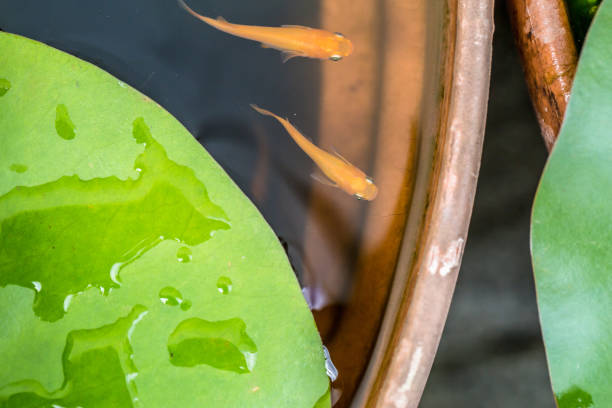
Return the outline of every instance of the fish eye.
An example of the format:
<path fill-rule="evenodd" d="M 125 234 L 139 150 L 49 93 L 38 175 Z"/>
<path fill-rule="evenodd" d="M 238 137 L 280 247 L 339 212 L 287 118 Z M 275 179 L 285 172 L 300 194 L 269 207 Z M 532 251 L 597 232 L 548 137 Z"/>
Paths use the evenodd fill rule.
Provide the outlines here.
<path fill-rule="evenodd" d="M 368 183 L 370 184 L 374 184 L 374 180 L 371 177 L 367 176 L 365 177 L 367 178 L 365 178 Z"/>
<path fill-rule="evenodd" d="M 334 54 L 329 57 L 330 60 L 334 61 L 338 61 L 342 59 L 342 56 L 337 54 Z"/>
<path fill-rule="evenodd" d="M 337 37 L 344 38 L 344 35 L 342 33 L 336 32 L 334 33 Z"/>

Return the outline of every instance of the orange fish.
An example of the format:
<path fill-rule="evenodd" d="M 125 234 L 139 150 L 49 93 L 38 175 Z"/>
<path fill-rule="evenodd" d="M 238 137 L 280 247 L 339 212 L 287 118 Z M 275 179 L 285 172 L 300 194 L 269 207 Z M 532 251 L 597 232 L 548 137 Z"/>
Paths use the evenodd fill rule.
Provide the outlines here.
<path fill-rule="evenodd" d="M 224 32 L 240 37 L 260 42 L 262 47 L 280 50 L 283 54 L 283 63 L 294 57 L 305 57 L 323 59 L 329 59 L 333 61 L 338 61 L 352 52 L 353 48 L 352 42 L 339 33 L 334 33 L 324 30 L 294 25 L 290 25 L 279 27 L 267 27 L 242 25 L 229 23 L 221 17 L 214 19 L 199 14 L 194 11 L 182 0 L 178 0 L 179 4 L 192 15 L 213 27 Z"/>
<path fill-rule="evenodd" d="M 337 153 L 334 155 L 316 146 L 298 131 L 290 122 L 267 110 L 261 108 L 251 103 L 252 108 L 261 114 L 271 116 L 278 120 L 301 149 L 314 161 L 329 180 L 321 179 L 313 175 L 313 178 L 321 182 L 341 189 L 356 198 L 372 201 L 377 195 L 378 190 L 372 179 Z"/>

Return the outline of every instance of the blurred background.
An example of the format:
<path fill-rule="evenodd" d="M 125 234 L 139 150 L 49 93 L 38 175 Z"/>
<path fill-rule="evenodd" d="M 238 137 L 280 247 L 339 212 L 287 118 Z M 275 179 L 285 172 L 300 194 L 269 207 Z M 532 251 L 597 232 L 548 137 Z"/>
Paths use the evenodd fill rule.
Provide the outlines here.
<path fill-rule="evenodd" d="M 299 112 L 299 128 L 316 141 L 320 61 L 302 59 L 299 63 L 281 64 L 277 51 L 261 50 L 254 43 L 222 34 L 187 15 L 174 1 L 152 2 L 148 0 L 110 1 L 87 4 L 74 0 L 47 2 L 23 0 L 0 2 L 0 29 L 41 41 L 93 63 L 157 101 L 189 129 L 255 203 L 284 243 L 299 278 L 303 264 L 299 250 L 308 202 L 311 162 L 285 137 L 270 139 L 271 124 L 251 113 L 247 105 L 253 102 L 280 113 Z M 457 287 L 434 366 L 420 406 L 424 408 L 445 407 L 554 407 L 540 331 L 529 252 L 529 221 L 532 200 L 547 156 L 531 106 L 510 31 L 505 5 L 499 1 L 496 7 L 491 91 L 481 170 L 470 229 Z M 271 26 L 299 21 L 302 25 L 317 26 L 317 9 L 307 2 L 268 0 L 264 9 L 255 2 L 240 2 L 239 9 L 224 0 L 207 1 L 207 15 L 233 16 L 229 21 L 264 21 Z M 263 172 L 267 181 L 255 177 Z"/>

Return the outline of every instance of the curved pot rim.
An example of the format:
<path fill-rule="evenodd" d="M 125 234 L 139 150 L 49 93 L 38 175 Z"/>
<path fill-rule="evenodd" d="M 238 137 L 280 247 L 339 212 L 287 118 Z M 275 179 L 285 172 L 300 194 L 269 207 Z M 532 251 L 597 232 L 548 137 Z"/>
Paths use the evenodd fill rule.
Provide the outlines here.
<path fill-rule="evenodd" d="M 493 0 L 450 0 L 448 6 L 451 18 L 457 22 L 449 26 L 450 34 L 446 61 L 453 69 L 447 69 L 447 82 L 450 86 L 449 98 L 443 102 L 442 111 L 448 113 L 442 116 L 428 189 L 424 214 L 411 214 L 407 224 L 417 222 L 417 236 L 404 238 L 395 274 L 392 290 L 374 351 L 364 378 L 352 403 L 354 407 L 371 406 L 414 407 L 418 404 L 431 368 L 447 316 L 458 273 L 472 211 L 481 157 L 488 98 L 493 34 Z"/>

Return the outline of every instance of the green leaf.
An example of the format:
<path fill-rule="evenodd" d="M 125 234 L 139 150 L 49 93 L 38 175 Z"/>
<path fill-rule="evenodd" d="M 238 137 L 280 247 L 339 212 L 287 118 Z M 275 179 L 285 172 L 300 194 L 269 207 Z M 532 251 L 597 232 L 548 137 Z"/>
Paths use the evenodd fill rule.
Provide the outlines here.
<path fill-rule="evenodd" d="M 532 220 L 532 253 L 541 323 L 553 388 L 560 408 L 608 406 L 612 400 L 612 246 L 612 44 L 612 0 L 607 0 L 602 3 L 591 28 L 580 59 L 569 104 L 561 131 L 545 169 L 535 201 Z"/>
<path fill-rule="evenodd" d="M 313 407 L 329 389 L 324 357 L 315 324 L 280 244 L 256 209 L 178 121 L 148 98 L 94 66 L 39 43 L 10 34 L 0 33 L 0 331 L 0 352 L 3 368 L 0 374 L 0 407 L 172 407 L 208 406 Z"/>

